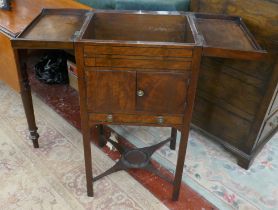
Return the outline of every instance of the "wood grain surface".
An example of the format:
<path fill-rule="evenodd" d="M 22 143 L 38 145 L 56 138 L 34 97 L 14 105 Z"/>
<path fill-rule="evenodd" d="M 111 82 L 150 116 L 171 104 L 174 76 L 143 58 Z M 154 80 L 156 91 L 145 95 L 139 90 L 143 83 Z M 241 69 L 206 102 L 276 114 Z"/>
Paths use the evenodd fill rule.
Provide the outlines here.
<path fill-rule="evenodd" d="M 275 99 L 277 88 L 276 90 L 278 80 L 276 67 L 278 58 L 278 1 L 274 0 L 197 0 L 191 2 L 191 10 L 195 12 L 205 12 L 241 16 L 249 29 L 262 47 L 268 51 L 268 56 L 265 60 L 259 61 L 245 61 L 230 59 L 203 58 L 199 78 L 200 80 L 197 91 L 197 97 L 195 110 L 193 116 L 193 123 L 206 132 L 213 135 L 220 142 L 230 150 L 236 154 L 241 165 L 246 168 L 249 166 L 253 159 L 273 133 L 268 133 L 263 140 L 258 141 L 265 121 L 268 117 L 269 110 L 272 103 Z"/>

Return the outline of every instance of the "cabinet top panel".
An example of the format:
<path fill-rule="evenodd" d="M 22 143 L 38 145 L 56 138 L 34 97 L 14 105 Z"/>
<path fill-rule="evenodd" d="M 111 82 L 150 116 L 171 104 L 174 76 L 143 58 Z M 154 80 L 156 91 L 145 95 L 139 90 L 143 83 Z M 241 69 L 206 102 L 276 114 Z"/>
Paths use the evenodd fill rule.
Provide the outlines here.
<path fill-rule="evenodd" d="M 56 48 L 73 48 L 73 42 L 77 32 L 79 32 L 87 16 L 85 15 L 89 12 L 88 10 L 74 9 L 43 9 L 42 11 L 21 34 L 19 34 L 16 40 L 18 44 L 29 46 L 31 48 L 36 48 L 36 45 L 40 45 L 44 48 L 49 48 L 46 46 L 51 46 L 53 41 L 53 45 L 56 45 Z"/>
<path fill-rule="evenodd" d="M 179 13 L 139 12 L 128 12 L 126 11 L 122 12 L 100 11 L 95 11 L 90 21 L 87 26 L 81 39 L 94 40 L 128 41 L 133 42 L 159 42 L 182 43 L 195 43 L 195 42 L 187 16 Z"/>
<path fill-rule="evenodd" d="M 74 33 L 77 31 L 79 31 L 85 18 L 85 11 L 81 10 L 44 10 L 38 18 L 34 21 L 32 25 L 25 30 L 19 37 L 20 38 L 39 40 L 44 40 L 71 41 Z"/>
<path fill-rule="evenodd" d="M 15 37 L 17 35 L 32 22 L 33 19 L 40 13 L 43 8 L 66 8 L 87 9 L 91 9 L 87 6 L 82 4 L 77 2 L 78 1 L 58 0 L 37 1 L 31 0 L 12 0 L 12 11 L 0 10 L 0 31 L 6 34 L 11 37 Z"/>
<path fill-rule="evenodd" d="M 240 17 L 236 16 L 219 15 L 196 13 L 194 16 L 194 22 L 199 33 L 203 36 L 203 48 L 204 46 L 203 54 L 206 56 L 224 57 L 231 58 L 252 58 L 256 59 L 264 55 L 265 53 L 258 44 L 253 36 L 249 31 Z"/>
<path fill-rule="evenodd" d="M 14 48 L 32 49 L 36 48 L 47 49 L 74 49 L 74 42 L 82 42 L 86 44 L 121 45 L 156 46 L 189 48 L 191 49 L 197 46 L 203 48 L 203 56 L 222 57 L 227 58 L 255 60 L 260 59 L 265 57 L 266 51 L 262 50 L 243 22 L 241 18 L 237 16 L 232 16 L 211 14 L 182 12 L 156 12 L 134 11 L 126 11 L 96 10 L 92 11 L 76 9 L 44 9 L 21 34 L 11 41 Z"/>

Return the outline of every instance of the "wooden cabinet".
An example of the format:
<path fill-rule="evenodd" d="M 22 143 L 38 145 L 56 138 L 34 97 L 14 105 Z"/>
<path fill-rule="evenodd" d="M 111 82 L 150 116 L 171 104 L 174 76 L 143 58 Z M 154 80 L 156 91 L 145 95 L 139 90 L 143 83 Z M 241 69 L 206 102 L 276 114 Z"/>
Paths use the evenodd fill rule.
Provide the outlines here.
<path fill-rule="evenodd" d="M 201 56 L 201 47 L 197 45 L 198 39 L 192 31 L 187 16 L 172 14 L 166 16 L 153 13 L 138 14 L 134 12 L 121 12 L 95 11 L 75 42 L 75 47 L 77 58 L 80 96 L 83 124 L 89 128 L 105 124 L 119 124 L 153 126 L 170 126 L 176 134 L 177 129 L 181 131 L 182 135 L 177 166 L 174 181 L 170 181 L 173 185 L 173 199 L 177 201 L 180 186 L 190 122 L 195 94 L 198 75 L 198 67 Z M 149 169 L 150 165 L 148 150 L 163 144 L 159 143 L 148 148 L 133 150 L 123 153 L 120 160 L 110 169 L 93 179 L 95 181 L 104 176 L 116 171 L 131 168 L 140 168 Z M 130 161 L 128 157 L 129 152 L 134 153 L 134 162 Z M 164 142 L 170 141 L 175 142 L 175 135 Z M 87 137 L 91 134 L 83 127 L 83 133 L 87 133 Z M 88 191 L 91 196 L 92 190 L 89 186 Z M 84 142 L 90 141 L 84 136 Z M 84 149 L 89 150 L 87 143 Z M 140 23 L 141 27 L 133 27 Z M 142 155 L 147 158 L 141 159 Z M 109 141 L 114 145 L 117 143 Z"/>
<path fill-rule="evenodd" d="M 247 1 L 243 0 L 229 0 L 217 1 L 209 0 L 205 1 L 201 0 L 191 1 L 191 10 L 195 12 L 207 12 L 219 14 L 234 15 L 240 15 L 245 22 L 258 41 L 268 52 L 268 57 L 264 60 L 245 61 L 232 59 L 205 57 L 202 58 L 195 106 L 193 116 L 193 124 L 212 137 L 219 142 L 230 151 L 235 154 L 241 166 L 247 169 L 268 140 L 269 140 L 278 129 L 274 119 L 278 108 L 277 90 L 278 78 L 278 27 L 277 23 L 278 5 L 278 1 L 264 0 L 251 0 Z M 235 41 L 234 46 L 238 45 Z M 223 34 L 227 35 L 225 30 Z M 234 29 L 232 33 L 236 32 Z"/>
<path fill-rule="evenodd" d="M 144 125 L 159 125 L 163 126 L 182 125 L 185 111 L 188 104 L 188 90 L 192 75 L 192 65 L 193 47 L 187 47 L 182 48 L 170 47 L 147 46 L 111 44 L 89 44 L 80 42 L 79 46 L 82 53 L 82 63 L 84 71 L 83 75 L 86 82 L 86 98 L 87 109 L 90 114 L 90 124 L 101 123 L 131 124 Z"/>
<path fill-rule="evenodd" d="M 221 21 L 215 21 L 215 18 L 206 18 L 206 15 L 197 15 L 195 19 L 198 30 L 203 33 L 203 54 L 198 84 L 196 101 L 193 116 L 193 123 L 220 142 L 229 150 L 236 154 L 241 165 L 246 169 L 263 146 L 276 130 L 263 135 L 266 120 L 277 110 L 277 84 L 278 78 L 277 71 L 278 67 L 277 60 L 278 49 L 277 44 L 277 19 L 278 3 L 270 0 L 252 0 L 248 1 L 240 0 L 235 1 L 231 0 L 216 1 L 210 0 L 193 0 L 191 4 L 191 11 L 196 12 L 215 13 L 241 16 L 260 44 L 267 49 L 270 55 L 267 61 L 248 61 L 236 60 L 240 58 L 258 58 L 261 54 L 257 54 L 258 46 L 248 38 L 238 35 L 244 35 L 242 28 L 237 25 L 233 25 L 231 21 L 224 21 L 227 25 L 223 25 Z M 170 48 L 164 46 L 158 47 L 150 47 L 136 48 L 129 46 L 90 45 L 84 47 L 85 64 L 89 67 L 97 66 L 94 70 L 125 70 L 125 68 L 143 68 L 146 72 L 154 68 L 159 68 L 160 73 L 171 69 L 179 72 L 189 70 L 192 64 L 186 60 L 192 56 L 192 49 Z M 32 0 L 13 0 L 13 10 L 9 12 L 0 10 L 0 39 L 1 43 L 0 50 L 2 71 L 0 71 L 0 78 L 19 91 L 19 81 L 14 60 L 14 54 L 9 42 L 33 20 L 43 7 L 83 8 L 84 6 L 74 1 L 63 0 L 42 2 L 34 4 Z M 97 39 L 103 36 L 106 40 L 111 38 L 111 33 L 116 40 L 126 39 L 120 31 L 128 31 L 134 40 L 145 38 L 137 34 L 143 33 L 148 35 L 154 41 L 158 42 L 166 40 L 171 42 L 194 42 L 189 25 L 184 23 L 185 17 L 155 18 L 148 18 L 149 28 L 144 26 L 132 30 L 132 25 L 120 25 L 125 19 L 118 19 L 104 14 L 93 23 L 96 30 L 88 31 L 86 35 Z M 131 57 L 127 60 L 125 56 L 152 56 L 158 54 L 165 58 L 180 58 L 174 62 L 162 60 L 139 60 Z M 150 33 L 149 29 L 161 23 L 165 26 L 166 32 L 159 30 Z M 66 47 L 61 45 L 42 45 L 41 39 L 36 47 L 47 48 L 55 47 L 60 49 Z M 138 106 L 135 98 L 134 105 L 120 104 L 120 106 Z M 66 37 L 69 44 L 73 49 L 72 39 Z M 100 31 L 104 26 L 108 26 L 105 33 Z M 131 14 L 128 19 L 136 21 Z M 176 27 L 172 23 L 175 19 Z M 171 113 L 170 107 L 167 112 Z M 32 43 L 34 49 L 36 44 Z M 116 113 L 116 108 L 112 111 Z"/>
<path fill-rule="evenodd" d="M 173 201 L 178 199 L 191 119 L 192 115 L 199 70 L 202 55 L 213 57 L 240 59 L 263 59 L 266 53 L 257 43 L 240 18 L 235 16 L 230 16 L 171 12 L 164 14 L 154 12 L 102 11 L 89 12 L 84 10 L 45 9 L 12 43 L 17 52 L 19 67 L 19 74 L 22 78 L 22 97 L 34 146 L 38 146 L 38 136 L 35 123 L 30 91 L 24 63 L 24 56 L 25 49 L 75 49 L 76 58 L 78 69 L 78 79 L 86 171 L 87 187 L 88 195 L 93 196 L 93 190 L 91 180 L 95 181 L 113 172 L 133 168 L 142 168 L 153 172 L 173 184 Z M 111 168 L 102 174 L 93 178 L 90 143 L 91 128 L 99 127 L 99 140 L 103 139 L 102 129 L 103 124 L 117 124 L 172 127 L 171 137 L 155 145 L 140 149 L 125 148 L 113 141 L 108 139 L 119 150 L 122 155 L 119 161 Z M 150 158 L 154 151 L 170 140 L 170 148 L 175 150 L 176 134 L 177 130 L 181 132 L 176 169 L 174 180 L 170 180 L 157 172 L 151 164 Z M 229 96 L 222 92 L 221 86 L 214 88 L 207 81 L 201 81 L 202 85 L 206 86 L 208 91 L 217 93 L 224 98 Z M 238 121 L 234 118 L 233 123 L 247 127 L 251 125 L 243 121 Z M 47 30 L 49 25 L 56 26 L 61 25 L 59 29 L 51 31 Z M 243 131 L 232 135 L 243 135 L 247 135 Z M 61 30 L 65 32 L 62 37 L 59 36 Z M 221 121 L 221 115 L 214 119 Z M 216 76 L 208 76 L 212 81 Z M 246 90 L 251 92 L 255 89 L 250 88 Z M 221 128 L 225 129 L 225 123 Z"/>

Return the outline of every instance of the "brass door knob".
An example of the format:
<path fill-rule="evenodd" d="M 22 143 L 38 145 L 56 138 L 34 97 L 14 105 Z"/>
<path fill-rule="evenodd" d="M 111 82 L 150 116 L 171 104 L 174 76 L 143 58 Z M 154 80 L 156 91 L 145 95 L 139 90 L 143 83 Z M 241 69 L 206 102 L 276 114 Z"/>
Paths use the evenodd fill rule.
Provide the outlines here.
<path fill-rule="evenodd" d="M 112 122 L 113 120 L 113 115 L 109 114 L 111 115 L 107 115 L 107 122 Z"/>
<path fill-rule="evenodd" d="M 158 118 L 157 116 L 157 123 L 162 124 L 164 123 L 164 117 L 163 116 L 159 116 Z"/>
<path fill-rule="evenodd" d="M 144 91 L 142 90 L 137 90 L 137 96 L 141 97 L 144 96 Z"/>

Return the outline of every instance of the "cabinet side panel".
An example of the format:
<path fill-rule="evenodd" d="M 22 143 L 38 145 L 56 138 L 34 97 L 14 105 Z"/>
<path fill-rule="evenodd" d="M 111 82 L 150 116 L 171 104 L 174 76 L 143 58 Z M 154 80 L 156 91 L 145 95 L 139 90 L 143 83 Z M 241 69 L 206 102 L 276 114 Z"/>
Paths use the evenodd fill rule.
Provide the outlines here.
<path fill-rule="evenodd" d="M 0 33 L 0 80 L 2 80 L 11 87 L 18 92 L 20 91 L 19 81 L 17 73 L 16 64 L 15 65 L 14 55 L 10 42 L 10 38 L 5 35 L 2 33 Z"/>
<path fill-rule="evenodd" d="M 252 120 L 255 114 L 263 96 L 264 88 L 264 82 L 251 76 L 249 76 L 235 68 L 233 68 L 230 66 L 225 66 L 226 58 L 221 62 L 223 63 L 215 62 L 213 58 L 203 59 L 202 66 L 202 70 L 200 74 L 199 81 L 198 90 L 204 92 L 218 100 L 220 105 L 233 112 L 237 113 L 240 117 L 245 117 L 245 115 L 249 115 L 246 119 Z"/>
<path fill-rule="evenodd" d="M 234 147 L 239 148 L 245 152 L 248 152 L 248 148 L 243 147 L 244 142 L 248 136 L 249 131 L 251 126 L 251 123 L 244 119 L 234 114 L 219 106 L 211 101 L 207 100 L 199 95 L 197 93 L 196 99 L 193 116 L 193 124 L 204 130 L 209 133 L 217 137 L 223 141 L 228 143 Z"/>
<path fill-rule="evenodd" d="M 226 143 L 236 146 L 238 150 L 242 151 L 246 154 L 251 155 L 256 146 L 256 140 L 260 130 L 264 122 L 267 112 L 269 106 L 277 84 L 277 77 L 274 68 L 275 62 L 278 58 L 278 29 L 277 20 L 278 2 L 270 0 L 260 1 L 262 0 L 248 0 L 250 1 L 240 0 L 236 1 L 232 0 L 224 0 L 220 1 L 208 0 L 197 0 L 192 2 L 191 10 L 195 12 L 205 12 L 241 16 L 249 29 L 261 46 L 268 51 L 268 58 L 263 61 L 253 61 L 255 62 L 227 59 L 215 59 L 213 65 L 219 69 L 219 78 L 228 73 L 230 78 L 237 77 L 243 86 L 254 86 L 253 93 L 254 98 L 250 100 L 250 94 L 247 94 L 246 89 L 238 93 L 239 97 L 234 98 L 233 104 L 242 106 L 245 113 L 251 124 L 248 135 L 245 134 L 237 139 L 229 138 L 230 132 L 235 132 L 242 129 L 238 124 L 230 125 L 228 119 L 221 121 L 230 129 L 226 130 L 220 130 L 223 125 L 217 121 L 209 121 L 198 114 L 196 108 L 193 117 L 193 121 L 204 130 L 211 133 L 210 127 L 220 128 L 212 134 L 221 139 Z M 216 107 L 221 105 L 218 101 L 210 100 L 210 110 L 214 110 L 212 115 L 217 115 Z M 224 107 L 225 111 L 231 115 L 242 115 L 234 109 L 230 109 Z M 211 74 L 209 70 L 201 65 L 200 73 L 201 77 L 205 68 L 207 74 Z M 225 95 L 234 94 L 233 89 L 224 89 Z M 216 86 L 227 81 L 213 82 Z M 215 93 L 212 98 L 218 98 Z M 207 59 L 204 63 L 210 62 Z M 204 113 L 207 111 L 201 108 Z M 229 102 L 229 97 L 225 102 Z M 225 137 L 222 136 L 224 131 Z M 244 75 L 241 77 L 238 75 Z M 210 126 L 206 126 L 210 123 Z"/>

